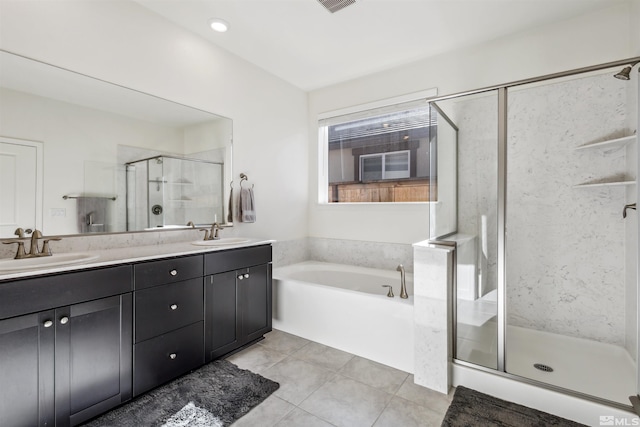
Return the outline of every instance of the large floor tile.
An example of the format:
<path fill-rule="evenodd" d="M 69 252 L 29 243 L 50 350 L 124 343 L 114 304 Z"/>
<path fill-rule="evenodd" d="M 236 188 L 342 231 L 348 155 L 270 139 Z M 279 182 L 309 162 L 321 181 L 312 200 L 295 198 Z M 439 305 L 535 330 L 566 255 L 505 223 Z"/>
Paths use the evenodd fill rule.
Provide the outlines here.
<path fill-rule="evenodd" d="M 337 426 L 354 427 L 369 427 L 375 422 L 393 396 L 390 394 L 337 374 L 333 379 L 321 387 L 298 406 L 304 410 Z"/>
<path fill-rule="evenodd" d="M 297 407 L 273 395 L 271 395 L 260 404 L 254 408 L 248 413 L 231 425 L 234 427 L 256 427 L 254 426 L 268 427 L 273 426 L 281 420 L 289 413 Z"/>
<path fill-rule="evenodd" d="M 297 359 L 290 357 L 265 370 L 262 375 L 279 383 L 281 387 L 273 394 L 291 403 L 298 405 L 321 386 L 331 379 L 335 373 L 319 366 Z"/>
<path fill-rule="evenodd" d="M 309 340 L 275 329 L 265 335 L 265 339 L 258 344 L 276 351 L 288 354 L 292 354 L 310 342 Z"/>
<path fill-rule="evenodd" d="M 343 375 L 384 391 L 392 394 L 396 393 L 409 374 L 399 370 L 370 360 L 355 356 L 338 372 Z"/>
<path fill-rule="evenodd" d="M 260 373 L 286 358 L 286 354 L 276 351 L 260 345 L 254 345 L 228 357 L 227 360 L 242 369 L 246 369 L 256 373 Z"/>
<path fill-rule="evenodd" d="M 398 391 L 397 396 L 418 404 L 439 413 L 444 414 L 448 408 L 453 397 L 453 390 L 447 395 L 429 389 L 415 384 L 413 375 L 409 375 Z"/>
<path fill-rule="evenodd" d="M 375 423 L 374 427 L 438 427 L 442 424 L 443 415 L 424 407 L 396 396 L 391 401 Z"/>
<path fill-rule="evenodd" d="M 296 408 L 287 415 L 286 417 L 276 424 L 276 427 L 332 427 L 333 425 L 301 409 Z"/>
<path fill-rule="evenodd" d="M 319 365 L 331 370 L 337 371 L 343 367 L 354 357 L 352 354 L 314 342 L 311 342 L 292 354 L 293 357 Z"/>

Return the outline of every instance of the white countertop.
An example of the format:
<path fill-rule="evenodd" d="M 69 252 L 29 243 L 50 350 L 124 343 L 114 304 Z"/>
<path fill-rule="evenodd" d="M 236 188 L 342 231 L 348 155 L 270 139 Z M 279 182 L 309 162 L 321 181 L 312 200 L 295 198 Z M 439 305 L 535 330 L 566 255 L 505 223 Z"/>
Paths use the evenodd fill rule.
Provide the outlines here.
<path fill-rule="evenodd" d="M 97 254 L 98 258 L 84 263 L 36 268 L 29 270 L 23 270 L 6 273 L 0 273 L 0 281 L 4 281 L 9 279 L 24 278 L 54 273 L 64 272 L 134 262 L 178 256 L 221 251 L 239 248 L 270 244 L 275 240 L 249 239 L 249 241 L 241 243 L 217 246 L 198 246 L 188 242 L 162 244 L 98 250 L 89 251 L 93 256 Z"/>

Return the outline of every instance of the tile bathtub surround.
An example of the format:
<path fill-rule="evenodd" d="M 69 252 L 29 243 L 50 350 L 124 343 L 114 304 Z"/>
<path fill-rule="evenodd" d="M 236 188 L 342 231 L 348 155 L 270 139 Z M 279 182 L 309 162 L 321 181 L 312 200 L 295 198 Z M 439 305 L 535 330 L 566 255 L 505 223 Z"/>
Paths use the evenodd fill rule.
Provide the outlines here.
<path fill-rule="evenodd" d="M 273 262 L 274 266 L 285 266 L 310 260 L 309 247 L 309 238 L 305 237 L 304 238 L 274 242 L 273 247 Z"/>
<path fill-rule="evenodd" d="M 411 244 L 404 244 L 333 239 L 311 237 L 309 240 L 309 253 L 312 260 L 326 262 L 352 265 L 371 268 L 376 268 L 388 270 L 395 270 L 399 264 L 403 264 L 406 272 L 413 272 L 413 250 Z"/>
<path fill-rule="evenodd" d="M 440 394 L 414 384 L 412 375 L 275 329 L 263 341 L 229 357 L 229 361 L 280 383 L 281 388 L 264 402 L 235 423 L 234 427 L 255 426 L 317 426 L 321 427 L 340 426 L 439 426 L 453 395 Z"/>

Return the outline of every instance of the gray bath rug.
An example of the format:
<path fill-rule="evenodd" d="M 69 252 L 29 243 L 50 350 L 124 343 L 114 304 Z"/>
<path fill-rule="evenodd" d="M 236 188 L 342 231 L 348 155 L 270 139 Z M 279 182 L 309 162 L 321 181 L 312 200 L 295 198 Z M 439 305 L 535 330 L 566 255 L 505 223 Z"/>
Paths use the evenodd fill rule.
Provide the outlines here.
<path fill-rule="evenodd" d="M 499 399 L 458 385 L 455 392 L 454 397 L 441 425 L 443 427 L 474 427 L 481 426 L 486 427 L 490 426 L 505 427 L 545 427 L 549 426 L 570 427 L 584 426 L 583 425 L 563 418 L 510 402 Z"/>
<path fill-rule="evenodd" d="M 209 427 L 228 426 L 251 410 L 279 388 L 279 384 L 249 371 L 240 369 L 233 364 L 224 360 L 216 360 L 195 371 L 147 393 L 126 404 L 111 411 L 84 425 L 90 427 L 138 427 L 142 426 L 191 427 Z"/>

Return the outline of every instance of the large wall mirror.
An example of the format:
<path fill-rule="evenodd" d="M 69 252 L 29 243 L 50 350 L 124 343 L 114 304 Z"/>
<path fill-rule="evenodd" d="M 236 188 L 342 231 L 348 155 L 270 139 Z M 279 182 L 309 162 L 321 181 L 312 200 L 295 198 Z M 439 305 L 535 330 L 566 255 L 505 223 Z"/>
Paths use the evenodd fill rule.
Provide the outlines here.
<path fill-rule="evenodd" d="M 67 235 L 183 228 L 192 223 L 198 226 L 216 222 L 231 226 L 232 216 L 228 209 L 232 175 L 232 119 L 176 103 L 4 51 L 0 51 L 0 238 L 11 238 L 17 227 L 41 229 L 46 235 Z"/>

